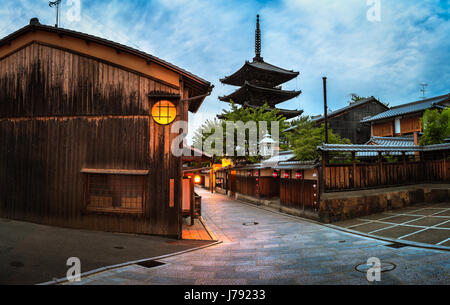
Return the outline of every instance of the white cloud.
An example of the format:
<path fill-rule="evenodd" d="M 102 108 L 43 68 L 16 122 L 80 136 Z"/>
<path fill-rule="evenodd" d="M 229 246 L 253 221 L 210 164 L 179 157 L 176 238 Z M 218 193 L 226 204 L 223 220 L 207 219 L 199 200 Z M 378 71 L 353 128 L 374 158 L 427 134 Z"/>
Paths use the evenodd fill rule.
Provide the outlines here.
<path fill-rule="evenodd" d="M 356 93 L 363 96 L 373 95 L 393 105 L 418 99 L 420 95 L 419 83 L 427 82 L 429 86 L 428 96 L 448 93 L 450 74 L 449 64 L 450 44 L 448 37 L 450 32 L 449 12 L 436 1 L 381 0 L 381 22 L 369 22 L 366 18 L 367 9 L 366 0 L 316 1 L 318 0 L 248 1 L 155 0 L 151 1 L 92 1 L 82 0 L 82 20 L 78 23 L 72 23 L 62 20 L 62 26 L 111 39 L 140 49 L 178 65 L 212 82 L 215 86 L 213 94 L 206 99 L 195 119 L 191 116 L 191 132 L 205 119 L 213 117 L 228 105 L 217 100 L 217 96 L 230 93 L 235 87 L 220 84 L 219 79 L 236 71 L 245 61 L 253 59 L 255 15 L 261 14 L 262 38 L 262 55 L 266 61 L 285 68 L 300 71 L 298 79 L 285 84 L 285 88 L 303 90 L 301 96 L 279 106 L 285 108 L 303 108 L 306 114 L 317 114 L 322 112 L 322 76 L 328 76 L 328 93 L 330 106 L 333 110 L 346 105 L 349 93 Z M 0 35 L 5 35 L 27 24 L 31 17 L 38 16 L 42 23 L 54 24 L 54 10 L 49 8 L 46 0 L 21 2 L 6 2 L 0 9 Z"/>

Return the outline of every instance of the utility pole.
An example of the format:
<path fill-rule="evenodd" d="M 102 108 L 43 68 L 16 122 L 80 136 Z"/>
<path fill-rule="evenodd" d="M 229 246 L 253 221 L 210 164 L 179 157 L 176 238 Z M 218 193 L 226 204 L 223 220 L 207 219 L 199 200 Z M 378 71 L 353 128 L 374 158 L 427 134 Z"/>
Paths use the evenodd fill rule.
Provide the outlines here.
<path fill-rule="evenodd" d="M 327 106 L 327 90 L 326 85 L 327 77 L 323 77 L 323 82 L 324 100 L 324 113 L 325 131 L 325 144 L 328 144 L 328 125 Z"/>
<path fill-rule="evenodd" d="M 56 9 L 56 20 L 55 27 L 58 27 L 59 25 L 59 15 L 60 5 L 62 0 L 58 0 L 54 1 L 49 1 L 49 5 L 50 7 L 54 7 L 55 5 Z"/>

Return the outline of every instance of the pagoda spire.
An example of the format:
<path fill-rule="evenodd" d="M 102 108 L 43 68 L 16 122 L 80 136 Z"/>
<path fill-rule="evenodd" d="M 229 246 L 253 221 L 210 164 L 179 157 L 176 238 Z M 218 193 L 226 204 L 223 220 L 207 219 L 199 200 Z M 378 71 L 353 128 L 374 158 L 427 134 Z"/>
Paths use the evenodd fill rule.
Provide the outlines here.
<path fill-rule="evenodd" d="M 255 54 L 254 61 L 263 61 L 263 59 L 261 56 L 261 33 L 259 19 L 259 15 L 258 13 L 257 18 L 255 34 Z"/>

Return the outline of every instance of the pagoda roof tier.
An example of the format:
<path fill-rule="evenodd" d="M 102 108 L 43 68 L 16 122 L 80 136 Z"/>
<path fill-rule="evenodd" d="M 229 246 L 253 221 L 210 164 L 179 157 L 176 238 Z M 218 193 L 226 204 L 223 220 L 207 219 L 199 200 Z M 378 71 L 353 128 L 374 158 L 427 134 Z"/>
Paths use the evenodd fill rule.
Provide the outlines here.
<path fill-rule="evenodd" d="M 282 68 L 275 66 L 265 62 L 261 59 L 255 58 L 252 62 L 246 61 L 244 65 L 235 73 L 220 80 L 222 83 L 230 85 L 240 86 L 244 85 L 246 81 L 250 81 L 258 85 L 269 87 L 274 87 L 286 82 L 298 76 L 300 72 L 295 72 L 291 70 L 286 70 Z"/>
<path fill-rule="evenodd" d="M 277 104 L 288 100 L 294 98 L 300 94 L 301 94 L 301 91 L 290 91 L 273 88 L 269 88 L 257 86 L 249 83 L 245 82 L 243 86 L 232 93 L 230 95 L 219 97 L 219 100 L 226 102 L 230 102 L 231 100 L 238 104 L 243 105 L 247 102 L 249 105 L 256 106 L 262 106 L 266 101 L 269 106 L 273 107 Z"/>
<path fill-rule="evenodd" d="M 286 119 L 290 119 L 302 115 L 304 111 L 302 110 L 289 110 L 285 109 L 273 108 L 272 107 L 266 111 L 271 111 L 275 109 L 279 111 L 278 113 L 279 115 L 283 115 Z M 259 108 L 259 106 L 254 106 L 246 104 L 245 103 L 244 107 L 255 108 Z M 221 115 L 216 116 L 220 119 L 224 119 L 225 117 Z"/>
<path fill-rule="evenodd" d="M 268 111 L 277 110 L 279 115 L 283 115 L 286 119 L 289 119 L 302 115 L 304 111 L 302 110 L 292 110 L 276 108 L 271 107 Z M 259 108 L 259 106 L 256 106 L 250 105 L 247 103 L 245 103 L 244 107 L 257 108 Z"/>

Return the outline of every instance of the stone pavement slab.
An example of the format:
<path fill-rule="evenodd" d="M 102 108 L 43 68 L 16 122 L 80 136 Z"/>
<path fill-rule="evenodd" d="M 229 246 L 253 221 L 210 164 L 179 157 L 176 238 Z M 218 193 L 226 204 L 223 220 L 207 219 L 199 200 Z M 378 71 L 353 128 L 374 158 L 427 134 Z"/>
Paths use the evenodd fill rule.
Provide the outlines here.
<path fill-rule="evenodd" d="M 450 237 L 450 202 L 445 202 L 436 204 L 421 204 L 387 212 L 361 217 L 353 220 L 356 224 L 352 226 L 348 226 L 348 220 L 332 224 L 343 228 L 383 238 L 397 239 L 400 241 L 410 241 L 418 243 L 448 247 L 447 241 Z M 357 224 L 359 220 L 361 224 Z"/>
<path fill-rule="evenodd" d="M 41 283 L 64 277 L 68 269 L 66 264 L 69 257 L 78 257 L 81 261 L 81 271 L 85 272 L 106 266 L 114 265 L 133 260 L 137 260 L 169 254 L 205 245 L 212 242 L 198 241 L 179 241 L 163 237 L 82 230 L 55 227 L 5 219 L 0 219 L 0 284 L 34 284 Z"/>
<path fill-rule="evenodd" d="M 225 196 L 198 190 L 202 197 L 203 217 L 208 225 L 223 243 L 199 250 L 161 259 L 164 265 L 154 268 L 146 268 L 131 265 L 124 277 L 120 275 L 122 268 L 96 276 L 95 281 L 88 277 L 81 281 L 86 284 L 109 283 L 118 283 L 123 277 L 123 284 L 139 281 L 143 284 L 216 284 L 220 285 L 289 284 L 354 284 L 363 285 L 372 284 L 367 281 L 365 274 L 354 270 L 357 264 L 366 263 L 368 258 L 377 257 L 383 262 L 389 262 L 397 266 L 394 270 L 382 273 L 380 282 L 375 284 L 425 284 L 430 283 L 449 284 L 448 274 L 450 273 L 449 252 L 436 250 L 406 247 L 396 249 L 386 246 L 390 243 L 333 229 L 326 226 L 294 217 L 261 209 L 257 207 L 234 200 Z M 250 226 L 242 225 L 249 222 L 258 222 L 258 225 Z M 140 273 L 134 278 L 130 273 Z"/>

